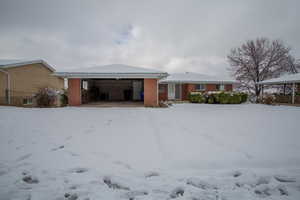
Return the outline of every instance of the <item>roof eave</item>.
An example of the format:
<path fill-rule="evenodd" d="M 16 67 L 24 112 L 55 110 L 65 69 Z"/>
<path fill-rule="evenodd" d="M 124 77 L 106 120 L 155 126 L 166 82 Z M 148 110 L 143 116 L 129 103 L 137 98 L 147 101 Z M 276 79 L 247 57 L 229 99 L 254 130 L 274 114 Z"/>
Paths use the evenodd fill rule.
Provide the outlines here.
<path fill-rule="evenodd" d="M 189 84 L 236 84 L 239 82 L 235 81 L 189 81 L 185 80 L 187 81 L 183 80 L 184 81 L 176 80 L 161 80 L 160 83 L 174 83 Z"/>
<path fill-rule="evenodd" d="M 3 68 L 10 68 L 24 66 L 24 65 L 37 64 L 41 63 L 42 64 L 50 70 L 50 71 L 54 72 L 57 71 L 46 62 L 43 60 L 30 60 L 32 61 L 27 61 L 15 63 L 4 65 L 0 67 Z"/>
<path fill-rule="evenodd" d="M 83 78 L 87 79 L 98 78 L 108 79 L 113 78 L 119 79 L 126 78 L 154 78 L 159 79 L 167 77 L 169 75 L 166 73 L 90 73 L 72 72 L 55 72 L 53 75 L 62 77 L 67 78 Z"/>
<path fill-rule="evenodd" d="M 287 80 L 285 81 L 281 81 L 267 82 L 261 82 L 255 83 L 258 85 L 269 85 L 284 84 L 299 83 L 300 83 L 300 80 Z"/>

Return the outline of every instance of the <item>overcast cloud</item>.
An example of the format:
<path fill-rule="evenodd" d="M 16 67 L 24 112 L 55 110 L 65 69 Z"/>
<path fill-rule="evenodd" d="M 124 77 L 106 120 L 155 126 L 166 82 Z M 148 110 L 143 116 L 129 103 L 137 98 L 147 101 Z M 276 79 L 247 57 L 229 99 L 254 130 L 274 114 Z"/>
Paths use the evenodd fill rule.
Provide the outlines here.
<path fill-rule="evenodd" d="M 111 1 L 99 1 L 51 0 L 47 1 L 39 0 L 0 0 L 0 59 L 44 59 L 58 70 L 116 63 L 154 68 L 170 72 L 182 72 L 187 71 L 219 75 L 226 75 L 228 66 L 226 56 L 232 47 L 236 47 L 246 40 L 264 36 L 273 39 L 281 39 L 293 48 L 292 52 L 295 57 L 300 58 L 300 1 L 294 0 L 227 0 L 221 1 L 213 0 L 207 1 L 195 0 L 179 1 L 173 0 L 165 1 L 161 0 Z"/>

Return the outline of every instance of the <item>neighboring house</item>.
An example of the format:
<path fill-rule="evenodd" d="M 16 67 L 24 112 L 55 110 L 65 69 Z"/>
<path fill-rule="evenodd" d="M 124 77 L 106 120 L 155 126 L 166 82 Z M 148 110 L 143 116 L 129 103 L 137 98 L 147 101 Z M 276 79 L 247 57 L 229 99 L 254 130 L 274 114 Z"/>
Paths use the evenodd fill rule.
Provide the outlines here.
<path fill-rule="evenodd" d="M 163 101 L 168 100 L 188 100 L 188 96 L 190 92 L 201 91 L 201 92 L 214 91 L 233 91 L 233 86 L 236 82 L 236 81 L 229 79 L 210 76 L 196 73 L 187 72 L 185 73 L 180 73 L 172 74 L 165 78 L 159 81 L 159 99 Z"/>
<path fill-rule="evenodd" d="M 53 76 L 54 68 L 53 68 L 43 60 L 0 60 L 0 104 L 23 105 L 32 104 L 32 99 L 33 95 L 37 93 L 39 89 L 47 87 L 55 89 L 60 90 L 64 88 L 64 82 L 63 78 L 59 77 Z"/>
<path fill-rule="evenodd" d="M 168 73 L 155 70 L 119 64 L 114 64 L 110 65 L 100 66 L 95 67 L 78 69 L 62 72 L 56 72 L 54 75 L 68 79 L 68 95 L 69 105 L 76 106 L 87 103 L 103 101 L 138 101 L 143 102 L 145 106 L 152 106 L 154 107 L 159 105 L 158 94 L 158 81 L 162 78 L 167 77 Z"/>
<path fill-rule="evenodd" d="M 279 77 L 259 82 L 256 84 L 261 86 L 261 95 L 263 99 L 264 97 L 264 86 L 267 85 L 283 85 L 283 96 L 281 96 L 282 100 L 286 102 L 277 102 L 280 103 L 289 103 L 288 99 L 286 95 L 286 86 L 289 85 L 291 86 L 291 103 L 293 104 L 295 103 L 300 104 L 300 73 L 295 73 L 297 74 L 286 74 Z M 279 97 L 277 94 L 277 98 L 279 98 L 279 99 L 275 99 L 275 101 L 280 100 L 280 95 Z"/>

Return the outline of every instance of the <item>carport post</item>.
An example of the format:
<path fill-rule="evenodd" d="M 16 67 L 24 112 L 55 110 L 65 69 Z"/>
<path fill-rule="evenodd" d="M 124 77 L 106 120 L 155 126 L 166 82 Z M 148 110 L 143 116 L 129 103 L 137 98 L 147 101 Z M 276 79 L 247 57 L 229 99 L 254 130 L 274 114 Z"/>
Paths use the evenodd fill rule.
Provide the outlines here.
<path fill-rule="evenodd" d="M 294 104 L 295 100 L 295 83 L 293 83 L 292 86 L 292 104 Z"/>

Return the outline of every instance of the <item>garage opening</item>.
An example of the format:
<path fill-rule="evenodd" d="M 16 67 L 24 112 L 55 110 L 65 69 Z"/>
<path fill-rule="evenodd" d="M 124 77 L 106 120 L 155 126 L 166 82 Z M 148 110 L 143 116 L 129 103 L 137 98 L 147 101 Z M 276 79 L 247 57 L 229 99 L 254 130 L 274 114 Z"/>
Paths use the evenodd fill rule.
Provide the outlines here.
<path fill-rule="evenodd" d="M 143 79 L 83 79 L 81 84 L 82 88 L 82 103 L 87 104 L 91 103 L 112 102 L 143 102 L 144 98 L 144 83 Z"/>

